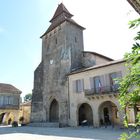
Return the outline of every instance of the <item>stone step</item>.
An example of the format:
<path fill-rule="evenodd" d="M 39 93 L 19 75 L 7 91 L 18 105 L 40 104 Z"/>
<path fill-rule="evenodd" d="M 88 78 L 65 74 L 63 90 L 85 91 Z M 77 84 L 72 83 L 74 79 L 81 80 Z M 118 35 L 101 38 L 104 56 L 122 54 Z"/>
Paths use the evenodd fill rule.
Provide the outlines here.
<path fill-rule="evenodd" d="M 42 122 L 36 122 L 28 124 L 28 126 L 35 127 L 59 127 L 59 123 L 55 122 L 44 122 L 46 123 Z"/>

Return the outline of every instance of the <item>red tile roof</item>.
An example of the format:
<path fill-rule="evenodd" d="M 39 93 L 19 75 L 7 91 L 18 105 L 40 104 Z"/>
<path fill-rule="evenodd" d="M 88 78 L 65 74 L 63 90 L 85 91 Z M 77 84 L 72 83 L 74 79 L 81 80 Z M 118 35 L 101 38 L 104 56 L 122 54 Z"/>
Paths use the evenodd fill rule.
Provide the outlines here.
<path fill-rule="evenodd" d="M 10 84 L 0 83 L 0 93 L 12 93 L 21 94 L 21 91 L 12 85 Z"/>

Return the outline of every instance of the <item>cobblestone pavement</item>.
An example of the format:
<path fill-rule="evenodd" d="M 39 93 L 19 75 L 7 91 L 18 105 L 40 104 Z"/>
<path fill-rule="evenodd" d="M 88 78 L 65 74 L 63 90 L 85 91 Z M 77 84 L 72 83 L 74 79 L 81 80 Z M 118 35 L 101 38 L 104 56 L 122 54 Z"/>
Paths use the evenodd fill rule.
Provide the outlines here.
<path fill-rule="evenodd" d="M 31 127 L 25 126 L 27 127 L 19 127 L 15 128 L 9 127 L 0 127 L 0 140 L 119 140 L 120 134 L 125 130 L 120 129 L 110 128 L 90 128 L 86 127 L 78 128 L 51 128 L 35 127 Z"/>

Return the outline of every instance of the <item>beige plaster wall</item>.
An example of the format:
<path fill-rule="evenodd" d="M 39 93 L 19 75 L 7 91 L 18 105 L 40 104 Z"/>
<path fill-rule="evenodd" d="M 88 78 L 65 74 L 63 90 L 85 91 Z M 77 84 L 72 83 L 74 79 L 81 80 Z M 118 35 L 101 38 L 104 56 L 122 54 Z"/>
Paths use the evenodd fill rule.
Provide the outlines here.
<path fill-rule="evenodd" d="M 117 94 L 119 93 L 115 93 L 115 97 L 114 94 L 108 95 L 110 94 L 98 95 L 94 95 L 94 97 L 86 97 L 84 93 L 85 92 L 78 93 L 74 93 L 73 90 L 73 81 L 76 80 L 80 79 L 84 79 L 84 89 L 90 89 L 90 82 L 89 78 L 91 77 L 98 76 L 120 71 L 122 72 L 122 76 L 126 75 L 125 74 L 126 69 L 124 65 L 124 63 L 117 63 L 119 64 L 109 65 L 111 66 L 102 67 L 97 69 L 93 69 L 88 71 L 83 72 L 71 75 L 69 75 L 69 89 L 70 107 L 70 112 L 69 125 L 72 126 L 77 126 L 78 124 L 78 114 L 79 106 L 84 103 L 86 103 L 90 105 L 93 111 L 93 123 L 95 127 L 98 127 L 99 125 L 99 106 L 103 103 L 107 101 L 109 101 L 115 104 L 117 107 L 119 111 L 119 118 L 117 121 L 118 124 L 122 124 L 123 118 L 123 111 L 120 111 L 120 106 L 118 101 L 118 97 Z"/>

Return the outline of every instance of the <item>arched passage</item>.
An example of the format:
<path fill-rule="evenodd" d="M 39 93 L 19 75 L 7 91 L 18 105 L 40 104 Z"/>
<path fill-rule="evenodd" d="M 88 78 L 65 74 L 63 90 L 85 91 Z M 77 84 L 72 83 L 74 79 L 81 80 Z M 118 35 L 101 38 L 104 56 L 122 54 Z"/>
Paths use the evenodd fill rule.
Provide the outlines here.
<path fill-rule="evenodd" d="M 15 117 L 13 113 L 9 112 L 4 112 L 0 114 L 0 124 L 6 124 L 6 125 L 10 124 L 14 121 Z M 16 113 L 15 115 L 17 115 Z"/>
<path fill-rule="evenodd" d="M 114 125 L 119 124 L 119 119 L 118 110 L 117 106 L 112 102 L 110 101 L 106 101 L 102 103 L 101 104 L 99 107 L 98 111 L 99 113 L 100 125 Z"/>
<path fill-rule="evenodd" d="M 3 122 L 3 120 L 5 113 L 1 113 L 0 116 L 0 124 L 4 123 Z"/>
<path fill-rule="evenodd" d="M 50 109 L 50 122 L 58 122 L 59 120 L 59 107 L 58 103 L 55 99 L 51 102 Z"/>
<path fill-rule="evenodd" d="M 88 125 L 93 125 L 93 114 L 92 109 L 89 104 L 85 103 L 81 104 L 81 106 L 79 108 L 78 116 L 79 120 L 79 125 L 82 125 L 82 123 L 85 119 L 87 121 Z"/>

